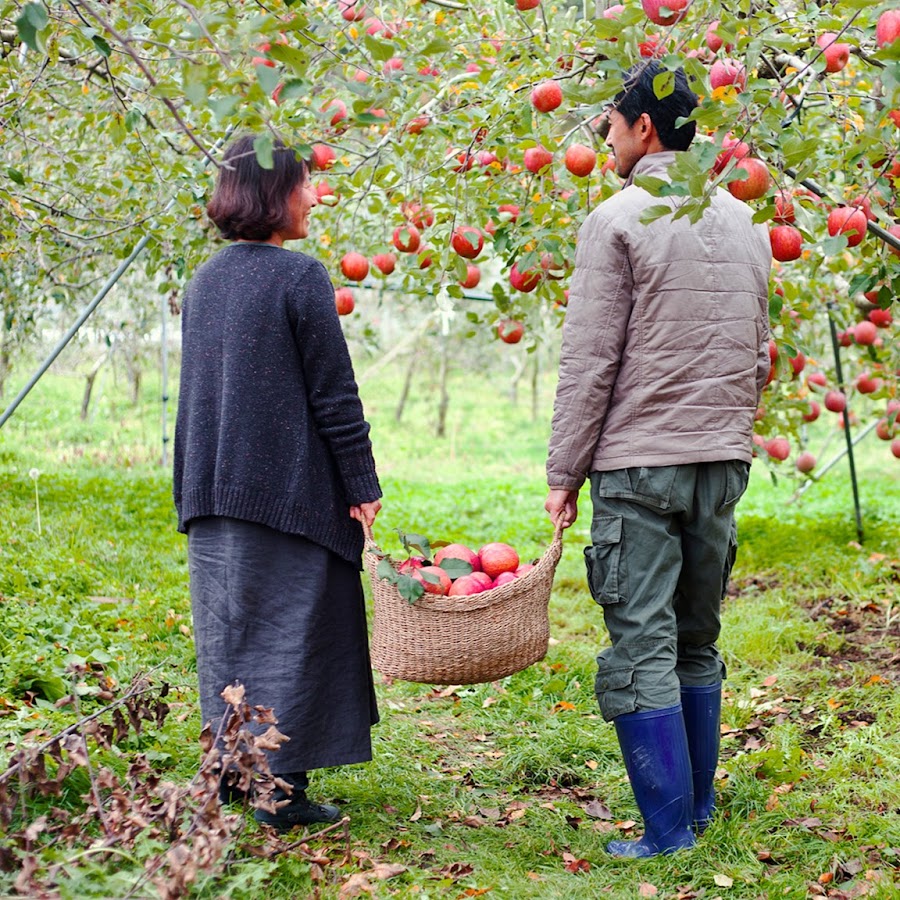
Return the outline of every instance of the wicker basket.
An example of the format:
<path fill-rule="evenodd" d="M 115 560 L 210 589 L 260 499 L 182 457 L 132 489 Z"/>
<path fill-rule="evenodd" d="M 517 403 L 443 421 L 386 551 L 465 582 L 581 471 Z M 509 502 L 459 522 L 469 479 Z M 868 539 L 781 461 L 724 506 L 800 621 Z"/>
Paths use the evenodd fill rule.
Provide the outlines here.
<path fill-rule="evenodd" d="M 549 635 L 548 606 L 554 573 L 562 551 L 562 529 L 557 528 L 551 543 L 532 569 L 516 580 L 479 594 L 463 596 L 439 596 L 426 594 L 412 604 L 401 597 L 395 585 L 380 578 L 376 571 L 379 561 L 371 530 L 366 528 L 365 566 L 371 580 L 374 603 L 374 623 L 371 649 L 373 665 L 382 675 L 401 680 L 432 684 L 470 684 L 490 682 L 522 670 L 543 658 L 547 651 Z"/>

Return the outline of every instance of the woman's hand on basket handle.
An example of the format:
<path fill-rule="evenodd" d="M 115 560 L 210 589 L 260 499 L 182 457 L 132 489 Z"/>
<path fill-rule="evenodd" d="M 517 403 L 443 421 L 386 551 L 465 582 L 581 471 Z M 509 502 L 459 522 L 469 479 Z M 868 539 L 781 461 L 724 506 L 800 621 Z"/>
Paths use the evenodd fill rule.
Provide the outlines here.
<path fill-rule="evenodd" d="M 359 505 L 350 507 L 350 516 L 371 528 L 378 513 L 382 507 L 380 500 L 363 503 Z"/>
<path fill-rule="evenodd" d="M 578 492 L 565 489 L 551 489 L 545 504 L 545 508 L 554 524 L 560 522 L 563 528 L 568 528 L 574 523 L 577 517 L 577 506 Z"/>

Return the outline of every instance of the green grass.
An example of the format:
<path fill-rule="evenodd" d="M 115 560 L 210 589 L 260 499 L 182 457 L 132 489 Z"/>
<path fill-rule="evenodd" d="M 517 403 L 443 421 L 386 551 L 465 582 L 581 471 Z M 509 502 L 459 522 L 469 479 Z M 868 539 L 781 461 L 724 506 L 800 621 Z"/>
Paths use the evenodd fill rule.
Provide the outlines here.
<path fill-rule="evenodd" d="M 402 863 L 405 872 L 372 886 L 376 896 L 537 898 L 638 897 L 652 884 L 660 897 L 806 898 L 813 883 L 837 896 L 897 897 L 900 830 L 897 585 L 900 580 L 900 464 L 872 437 L 857 447 L 865 543 L 858 545 L 846 463 L 839 464 L 797 502 L 790 502 L 797 482 L 782 473 L 775 484 L 759 462 L 738 513 L 741 545 L 720 642 L 728 667 L 719 793 L 721 813 L 695 850 L 665 858 L 628 862 L 609 860 L 602 848 L 627 820 L 639 821 L 611 727 L 599 718 L 593 694 L 594 656 L 606 643 L 601 617 L 585 588 L 581 549 L 588 541 L 589 509 L 567 533 L 550 606 L 552 644 L 545 661 L 497 683 L 442 691 L 425 685 L 377 682 L 382 721 L 374 731 L 374 762 L 316 773 L 316 793 L 341 801 L 352 819 L 350 852 L 336 836 L 316 845 L 331 861 L 314 882 L 309 861 L 293 852 L 263 863 L 238 850 L 239 863 L 220 876 L 197 880 L 192 897 L 339 897 L 342 881 L 377 862 Z M 0 737 L 7 750 L 72 723 L 73 707 L 53 704 L 67 689 L 71 660 L 95 661 L 121 683 L 150 667 L 173 685 L 173 716 L 120 748 L 119 766 L 140 750 L 176 782 L 191 778 L 201 755 L 184 538 L 176 533 L 168 471 L 159 467 L 159 387 L 148 374 L 142 404 L 134 409 L 122 398 L 124 387 L 107 380 L 88 423 L 78 420 L 81 384 L 78 374 L 46 376 L 0 434 Z M 477 545 L 490 540 L 509 540 L 527 557 L 539 555 L 553 532 L 545 516 L 543 470 L 553 377 L 540 377 L 535 419 L 526 387 L 515 404 L 508 398 L 508 365 L 493 346 L 452 374 L 446 438 L 434 438 L 439 395 L 430 371 L 418 377 L 401 423 L 393 419 L 404 373 L 387 367 L 366 379 L 367 363 L 358 364 L 385 494 L 375 536 L 388 549 L 398 548 L 394 528 Z M 149 840 L 132 861 L 93 862 L 90 855 L 64 867 L 58 892 L 65 897 L 125 896 L 151 850 Z M 78 812 L 81 784 L 53 803 Z M 606 804 L 613 819 L 589 816 L 591 800 Z M 31 469 L 39 469 L 40 534 Z M 16 872 L 0 872 L 0 892 L 9 892 Z M 88 690 L 80 702 L 88 712 L 99 704 Z M 25 813 L 35 815 L 48 805 L 37 798 Z M 243 841 L 259 842 L 252 823 Z"/>

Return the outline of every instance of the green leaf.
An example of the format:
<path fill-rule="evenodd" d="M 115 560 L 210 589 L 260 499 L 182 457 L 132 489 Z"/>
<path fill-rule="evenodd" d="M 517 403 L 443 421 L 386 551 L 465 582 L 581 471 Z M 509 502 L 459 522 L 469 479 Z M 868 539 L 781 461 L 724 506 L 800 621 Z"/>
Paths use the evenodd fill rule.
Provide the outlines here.
<path fill-rule="evenodd" d="M 432 39 L 420 52 L 421 55 L 427 57 L 448 52 L 453 50 L 453 45 L 444 38 L 439 36 Z"/>
<path fill-rule="evenodd" d="M 17 184 L 22 185 L 26 183 L 25 177 L 18 169 L 12 168 L 7 168 L 7 174 L 10 179 Z"/>
<path fill-rule="evenodd" d="M 15 21 L 20 40 L 34 52 L 43 52 L 43 43 L 40 32 L 48 25 L 47 13 L 42 4 L 36 3 L 27 3 L 21 14 Z M 43 21 L 40 20 L 43 15 Z"/>
<path fill-rule="evenodd" d="M 273 139 L 271 133 L 267 131 L 258 135 L 253 141 L 253 145 L 257 160 L 260 166 L 265 169 L 273 169 L 274 165 L 273 144 Z"/>
<path fill-rule="evenodd" d="M 394 47 L 390 44 L 376 39 L 367 33 L 364 37 L 364 44 L 369 53 L 377 60 L 381 61 L 385 61 L 395 55 Z"/>
<path fill-rule="evenodd" d="M 645 225 L 650 223 L 671 213 L 672 209 L 667 205 L 653 205 L 644 210 L 640 217 L 640 222 Z"/>
<path fill-rule="evenodd" d="M 427 559 L 431 559 L 431 548 L 428 540 L 426 536 L 415 534 L 406 534 L 400 528 L 396 529 L 399 539 L 406 552 L 410 555 L 414 550 Z"/>
<path fill-rule="evenodd" d="M 423 595 L 425 591 L 423 583 L 417 579 L 404 575 L 400 575 L 396 583 L 399 594 L 411 604 L 415 603 Z"/>
<path fill-rule="evenodd" d="M 103 57 L 110 58 L 112 51 L 112 49 L 108 42 L 100 35 L 95 34 L 91 36 L 92 42 Z"/>
<path fill-rule="evenodd" d="M 667 70 L 655 76 L 653 80 L 653 87 L 656 97 L 661 100 L 667 97 L 673 93 L 675 88 L 675 73 Z"/>
<path fill-rule="evenodd" d="M 127 130 L 131 131 L 137 128 L 143 119 L 143 115 L 142 111 L 132 106 L 125 115 L 124 123 Z"/>
<path fill-rule="evenodd" d="M 662 192 L 670 185 L 669 181 L 655 176 L 643 175 L 637 175 L 634 180 L 635 185 L 645 190 L 653 196 L 662 196 Z"/>
<path fill-rule="evenodd" d="M 260 87 L 266 94 L 271 96 L 281 80 L 281 74 L 277 69 L 263 65 L 257 65 L 255 68 Z"/>
<path fill-rule="evenodd" d="M 280 43 L 272 43 L 267 53 L 269 57 L 288 66 L 295 72 L 301 76 L 308 70 L 310 61 L 309 54 L 303 50 Z"/>
<path fill-rule="evenodd" d="M 380 560 L 376 568 L 376 573 L 378 577 L 389 582 L 396 583 L 399 575 L 389 559 L 385 557 Z"/>
<path fill-rule="evenodd" d="M 242 99 L 236 95 L 229 95 L 216 99 L 210 98 L 207 104 L 220 124 L 230 117 Z"/>
<path fill-rule="evenodd" d="M 451 557 L 446 557 L 441 561 L 440 566 L 452 580 L 471 573 L 473 569 L 472 565 L 468 562 L 464 560 Z"/>

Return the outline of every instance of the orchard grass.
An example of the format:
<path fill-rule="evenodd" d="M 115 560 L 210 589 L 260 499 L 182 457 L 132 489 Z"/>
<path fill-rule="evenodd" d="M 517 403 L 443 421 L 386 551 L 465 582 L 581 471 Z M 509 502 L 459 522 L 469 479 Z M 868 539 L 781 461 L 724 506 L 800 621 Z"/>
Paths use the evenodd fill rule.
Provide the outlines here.
<path fill-rule="evenodd" d="M 289 852 L 264 862 L 248 855 L 261 834 L 249 819 L 231 866 L 213 877 L 201 875 L 191 897 L 338 897 L 351 875 L 367 871 L 374 896 L 545 898 L 658 897 L 897 897 L 900 856 L 900 712 L 895 694 L 900 672 L 897 585 L 900 578 L 900 464 L 873 434 L 857 447 L 865 541 L 857 540 L 846 460 L 793 503 L 797 482 L 785 469 L 774 482 L 765 463 L 758 462 L 739 510 L 740 552 L 725 607 L 721 646 L 727 665 L 717 817 L 694 851 L 642 861 L 612 861 L 602 850 L 609 838 L 641 830 L 612 727 L 600 719 L 593 695 L 594 656 L 606 644 L 601 614 L 586 592 L 581 550 L 588 541 L 590 510 L 585 493 L 577 524 L 567 532 L 550 608 L 552 641 L 546 660 L 498 683 L 463 687 L 386 683 L 375 674 L 382 720 L 374 731 L 374 762 L 314 773 L 314 795 L 337 801 L 351 818 L 349 850 L 338 834 L 314 843 L 326 866 Z M 73 706 L 54 703 L 70 691 L 68 665 L 74 655 L 102 667 L 122 685 L 141 670 L 172 684 L 172 712 L 161 729 L 149 729 L 120 748 L 120 768 L 138 751 L 169 778 L 187 782 L 197 767 L 199 727 L 184 540 L 175 530 L 168 470 L 159 467 L 159 386 L 148 374 L 138 408 L 108 383 L 85 423 L 78 418 L 81 380 L 53 373 L 44 378 L 0 435 L 0 604 L 0 734 L 7 753 L 30 736 L 55 734 L 74 720 Z M 375 538 L 393 554 L 401 552 L 395 529 L 473 545 L 507 540 L 528 560 L 542 553 L 553 533 L 544 513 L 544 466 L 553 378 L 539 373 L 537 398 L 520 384 L 517 404 L 508 399 L 508 381 L 496 361 L 493 369 L 472 365 L 452 372 L 445 437 L 433 436 L 439 398 L 435 375 L 422 370 L 398 425 L 394 415 L 404 376 L 398 367 L 359 372 L 385 494 Z M 61 897 L 124 897 L 141 872 L 150 846 L 110 865 L 85 856 L 61 879 Z M 87 781 L 77 772 L 63 798 L 35 799 L 26 814 L 36 816 L 50 805 L 80 811 Z M 406 867 L 382 882 L 373 873 L 381 861 Z M 0 893 L 10 893 L 16 873 L 0 873 Z M 82 713 L 103 705 L 89 694 L 81 698 Z M 35 486 L 42 516 L 38 535 Z M 156 896 L 147 884 L 135 896 Z"/>

